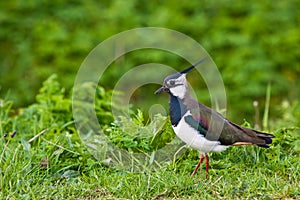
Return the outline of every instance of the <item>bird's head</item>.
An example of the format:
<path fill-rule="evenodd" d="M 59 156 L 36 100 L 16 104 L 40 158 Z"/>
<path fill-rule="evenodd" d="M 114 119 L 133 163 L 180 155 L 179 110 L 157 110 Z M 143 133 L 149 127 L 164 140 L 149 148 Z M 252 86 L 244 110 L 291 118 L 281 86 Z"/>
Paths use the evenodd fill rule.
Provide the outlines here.
<path fill-rule="evenodd" d="M 168 76 L 164 79 L 163 86 L 156 91 L 155 94 L 158 94 L 164 91 L 165 92 L 167 92 L 173 95 L 182 99 L 184 96 L 187 90 L 187 85 L 186 74 L 182 74 L 178 72 L 178 73 L 173 74 Z"/>
<path fill-rule="evenodd" d="M 167 76 L 164 80 L 162 87 L 155 91 L 155 94 L 158 94 L 162 92 L 168 92 L 168 93 L 181 99 L 183 99 L 187 91 L 188 85 L 187 86 L 186 74 L 194 68 L 201 63 L 205 61 L 206 58 L 204 58 L 194 65 L 180 72 Z"/>

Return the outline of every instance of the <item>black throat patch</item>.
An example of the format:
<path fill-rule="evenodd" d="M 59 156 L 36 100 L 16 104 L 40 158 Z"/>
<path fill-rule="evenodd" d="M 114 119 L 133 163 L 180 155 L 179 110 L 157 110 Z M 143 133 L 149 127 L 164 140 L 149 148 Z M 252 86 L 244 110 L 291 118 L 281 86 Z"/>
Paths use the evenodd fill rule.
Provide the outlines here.
<path fill-rule="evenodd" d="M 183 104 L 182 100 L 177 97 L 176 97 L 171 94 L 170 95 L 170 117 L 172 125 L 176 127 L 181 119 L 187 111 L 187 107 Z"/>

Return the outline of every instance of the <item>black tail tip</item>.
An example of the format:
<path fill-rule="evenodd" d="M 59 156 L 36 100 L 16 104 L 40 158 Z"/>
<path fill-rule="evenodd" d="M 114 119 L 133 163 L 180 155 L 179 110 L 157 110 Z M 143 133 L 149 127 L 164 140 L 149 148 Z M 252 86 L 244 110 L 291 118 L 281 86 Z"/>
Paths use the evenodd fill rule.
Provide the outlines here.
<path fill-rule="evenodd" d="M 267 144 L 271 144 L 272 142 L 272 138 L 266 137 L 262 139 L 264 139 L 266 143 Z"/>
<path fill-rule="evenodd" d="M 254 131 L 257 133 L 257 136 L 265 141 L 265 144 L 271 144 L 272 142 L 272 138 L 276 137 L 272 134 L 264 133 L 258 131 Z"/>
<path fill-rule="evenodd" d="M 267 145 L 272 143 L 272 137 L 269 137 L 257 136 L 261 138 L 266 142 L 263 144 L 257 144 L 257 146 L 265 148 L 269 148 L 270 146 Z"/>

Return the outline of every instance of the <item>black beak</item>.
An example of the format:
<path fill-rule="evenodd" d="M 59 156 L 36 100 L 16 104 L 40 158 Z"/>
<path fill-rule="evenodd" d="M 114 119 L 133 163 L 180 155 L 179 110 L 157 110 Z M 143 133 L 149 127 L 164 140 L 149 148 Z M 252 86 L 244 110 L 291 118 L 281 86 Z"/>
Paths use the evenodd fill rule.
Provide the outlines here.
<path fill-rule="evenodd" d="M 154 94 L 158 94 L 164 91 L 166 91 L 166 89 L 163 85 L 162 87 L 155 91 Z"/>

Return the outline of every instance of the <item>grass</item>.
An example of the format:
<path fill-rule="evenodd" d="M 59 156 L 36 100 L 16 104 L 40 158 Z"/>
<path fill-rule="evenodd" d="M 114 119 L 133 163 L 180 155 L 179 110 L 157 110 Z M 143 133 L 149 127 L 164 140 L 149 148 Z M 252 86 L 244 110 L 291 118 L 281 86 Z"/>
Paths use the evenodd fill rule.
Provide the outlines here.
<path fill-rule="evenodd" d="M 191 177 L 190 174 L 197 162 L 197 153 L 193 152 L 188 153 L 190 157 L 179 163 L 174 163 L 169 166 L 150 173 L 131 173 L 118 171 L 102 166 L 91 158 L 87 163 L 73 163 L 68 160 L 61 160 L 55 155 L 48 154 L 49 167 L 43 166 L 40 159 L 35 156 L 40 157 L 41 151 L 37 149 L 29 153 L 23 150 L 22 145 L 18 145 L 16 149 L 7 148 L 6 151 L 10 153 L 5 159 L 5 166 L 2 165 L 1 180 L 1 192 L 2 198 L 19 199 L 60 199 L 117 198 L 140 199 L 154 199 L 159 196 L 172 199 L 175 198 L 193 199 L 204 198 L 252 198 L 264 199 L 285 198 L 299 198 L 300 194 L 299 177 L 300 168 L 299 163 L 299 156 L 293 152 L 288 153 L 279 148 L 267 150 L 272 152 L 246 147 L 231 149 L 219 155 L 212 156 L 210 170 L 210 175 L 208 180 L 206 180 L 204 171 L 198 173 L 195 177 Z M 272 159 L 260 158 L 265 152 L 279 157 Z M 236 153 L 240 154 L 236 160 Z M 46 157 L 48 153 L 44 153 Z"/>
<path fill-rule="evenodd" d="M 11 109 L 11 102 L 2 100 L 0 104 L 0 133 L 1 137 L 0 146 L 0 199 L 137 199 L 197 199 L 201 198 L 210 199 L 300 199 L 300 179 L 299 144 L 300 134 L 299 123 L 300 107 L 298 103 L 288 105 L 284 104 L 283 109 L 279 109 L 282 114 L 282 119 L 272 119 L 268 117 L 268 125 L 276 137 L 270 149 L 247 146 L 233 147 L 221 153 L 210 154 L 210 173 L 209 180 L 205 179 L 204 164 L 201 170 L 194 177 L 190 176 L 199 159 L 197 151 L 189 149 L 176 161 L 153 171 L 137 173 L 117 170 L 106 166 L 94 158 L 82 143 L 72 121 L 69 98 L 65 95 L 53 77 L 46 81 L 38 97 L 37 103 L 20 110 L 18 114 Z M 119 141 L 123 137 L 131 137 L 123 132 L 116 131 L 115 134 L 120 134 L 120 138 L 113 137 Z M 96 103 L 102 104 L 106 97 L 102 96 Z M 134 126 L 142 125 L 141 116 Z M 99 106 L 99 117 L 105 110 Z M 146 141 L 151 141 L 148 137 L 144 137 Z M 140 130 L 147 131 L 142 127 Z M 113 130 L 117 130 L 115 125 Z M 16 134 L 12 136 L 16 129 Z"/>

